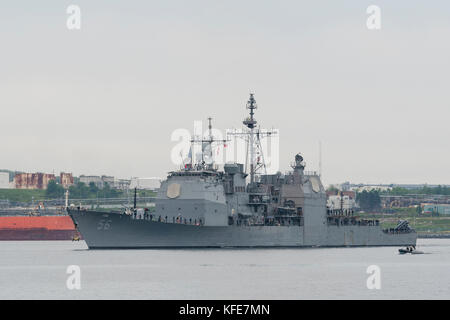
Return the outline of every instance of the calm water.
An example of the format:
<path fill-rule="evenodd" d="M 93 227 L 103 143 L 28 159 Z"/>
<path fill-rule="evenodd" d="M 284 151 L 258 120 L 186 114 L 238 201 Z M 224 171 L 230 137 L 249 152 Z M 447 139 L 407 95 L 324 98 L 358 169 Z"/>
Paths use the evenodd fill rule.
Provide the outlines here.
<path fill-rule="evenodd" d="M 419 249 L 427 253 L 422 255 L 399 255 L 396 248 L 279 249 L 173 250 L 133 250 L 89 251 L 84 242 L 0 242 L 0 299 L 214 299 L 359 299 L 420 299 L 425 298 L 450 299 L 450 239 L 419 240 Z M 81 269 L 81 290 L 69 290 L 66 286 L 66 268 L 70 265 L 78 265 Z M 381 270 L 381 290 L 367 290 L 366 281 L 369 276 L 366 272 L 368 265 L 378 265 Z"/>

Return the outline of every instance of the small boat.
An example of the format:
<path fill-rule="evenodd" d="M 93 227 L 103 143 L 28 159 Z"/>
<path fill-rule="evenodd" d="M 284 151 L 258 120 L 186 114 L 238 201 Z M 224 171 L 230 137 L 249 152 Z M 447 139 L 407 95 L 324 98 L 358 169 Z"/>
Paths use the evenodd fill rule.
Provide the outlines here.
<path fill-rule="evenodd" d="M 422 254 L 425 252 L 416 249 L 414 246 L 408 246 L 410 247 L 402 248 L 398 250 L 400 254 L 408 254 L 406 253 L 415 254 Z"/>

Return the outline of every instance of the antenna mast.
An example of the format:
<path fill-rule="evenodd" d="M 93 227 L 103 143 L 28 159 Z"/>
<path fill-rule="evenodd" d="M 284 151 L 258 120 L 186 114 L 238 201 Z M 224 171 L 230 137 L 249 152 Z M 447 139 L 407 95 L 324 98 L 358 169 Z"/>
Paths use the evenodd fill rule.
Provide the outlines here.
<path fill-rule="evenodd" d="M 254 98 L 254 94 L 250 94 L 250 98 L 248 102 L 247 103 L 247 109 L 251 110 L 249 111 L 250 116 L 243 121 L 243 124 L 249 128 L 249 135 L 250 169 L 250 183 L 253 184 L 255 179 L 255 163 L 254 140 L 255 138 L 254 129 L 257 123 L 256 119 L 254 117 L 254 112 L 257 108 L 256 101 Z"/>
<path fill-rule="evenodd" d="M 249 115 L 242 123 L 248 128 L 248 132 L 231 132 L 227 134 L 243 137 L 245 138 L 248 144 L 247 156 L 249 156 L 250 172 L 250 182 L 252 185 L 255 181 L 255 176 L 258 170 L 263 167 L 265 169 L 266 167 L 264 162 L 264 158 L 261 145 L 261 138 L 272 135 L 276 133 L 275 131 L 262 131 L 256 127 L 257 122 L 254 116 L 257 106 L 255 98 L 252 92 L 249 99 L 247 103 L 246 108 L 250 110 Z M 260 157 L 256 158 L 256 151 L 261 152 L 262 163 Z"/>
<path fill-rule="evenodd" d="M 223 143 L 227 142 L 227 140 L 215 139 L 212 133 L 212 117 L 208 117 L 208 137 L 204 137 L 202 136 L 195 138 L 191 139 L 191 144 L 198 143 L 200 143 L 202 148 L 202 163 L 201 165 L 207 169 L 213 169 L 212 148 L 212 144 L 215 142 L 219 142 Z M 209 155 L 211 163 L 205 164 L 204 158 L 205 154 L 205 150 L 209 150 L 210 155 Z M 192 163 L 192 158 L 191 161 Z"/>

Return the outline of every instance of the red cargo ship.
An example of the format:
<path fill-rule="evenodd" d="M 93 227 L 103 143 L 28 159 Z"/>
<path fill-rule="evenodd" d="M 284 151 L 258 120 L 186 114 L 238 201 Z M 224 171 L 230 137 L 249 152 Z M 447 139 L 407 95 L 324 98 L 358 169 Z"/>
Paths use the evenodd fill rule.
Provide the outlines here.
<path fill-rule="evenodd" d="M 66 215 L 62 216 L 6 216 L 0 217 L 0 240 L 8 240 L 12 241 L 21 240 L 72 240 L 80 237 L 70 217 Z"/>

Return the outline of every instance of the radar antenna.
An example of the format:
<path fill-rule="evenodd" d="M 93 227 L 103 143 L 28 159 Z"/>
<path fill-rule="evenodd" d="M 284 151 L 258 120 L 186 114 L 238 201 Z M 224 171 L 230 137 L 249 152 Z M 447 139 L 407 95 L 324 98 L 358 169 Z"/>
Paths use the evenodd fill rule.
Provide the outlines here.
<path fill-rule="evenodd" d="M 199 136 L 201 137 L 194 137 L 191 141 L 191 145 L 198 143 L 201 144 L 202 151 L 201 156 L 201 162 L 200 167 L 203 169 L 213 169 L 213 158 L 212 147 L 213 143 L 219 142 L 221 143 L 225 143 L 228 141 L 225 139 L 215 139 L 212 133 L 212 117 L 208 117 L 208 137 Z M 208 162 L 205 161 L 205 154 L 207 158 Z M 191 167 L 192 165 L 192 156 L 191 158 Z"/>
<path fill-rule="evenodd" d="M 245 139 L 247 143 L 247 153 L 246 158 L 249 163 L 250 169 L 250 182 L 252 185 L 255 181 L 255 176 L 261 168 L 266 172 L 266 166 L 263 152 L 261 144 L 261 139 L 265 137 L 275 135 L 277 132 L 274 130 L 262 130 L 257 127 L 257 121 L 255 117 L 254 117 L 257 106 L 255 98 L 252 92 L 248 101 L 246 107 L 249 111 L 249 117 L 244 119 L 243 124 L 249 129 L 245 131 L 240 131 L 228 132 L 228 134 L 233 136 L 240 137 Z M 247 162 L 246 165 L 247 168 Z"/>

